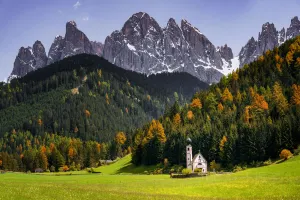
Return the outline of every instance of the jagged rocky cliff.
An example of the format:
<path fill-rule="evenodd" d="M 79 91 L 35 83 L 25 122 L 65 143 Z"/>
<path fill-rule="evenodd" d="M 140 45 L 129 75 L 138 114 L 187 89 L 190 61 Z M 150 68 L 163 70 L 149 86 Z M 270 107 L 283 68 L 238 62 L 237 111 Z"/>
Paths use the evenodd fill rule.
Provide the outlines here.
<path fill-rule="evenodd" d="M 227 74 L 240 67 L 255 60 L 266 51 L 280 45 L 287 40 L 295 37 L 300 34 L 300 22 L 297 16 L 293 18 L 289 28 L 277 31 L 273 23 L 268 22 L 263 25 L 257 40 L 253 37 L 249 40 L 236 57 L 233 56 L 232 49 L 226 44 L 220 47 L 215 47 L 203 33 L 197 28 L 193 26 L 186 20 L 181 20 L 180 25 L 176 23 L 174 19 L 170 18 L 165 28 L 161 27 L 154 18 L 143 12 L 139 12 L 131 16 L 124 24 L 121 30 L 117 30 L 107 37 L 104 44 L 94 41 L 90 41 L 86 35 L 78 29 L 74 21 L 67 22 L 65 36 L 56 36 L 49 50 L 48 57 L 46 56 L 45 49 L 40 41 L 36 41 L 33 47 L 21 47 L 15 60 L 13 70 L 8 80 L 10 80 L 15 77 L 23 76 L 31 71 L 45 66 L 69 56 L 84 53 L 102 56 L 112 63 L 120 67 L 149 75 L 158 73 L 179 71 L 180 72 L 187 72 L 207 83 L 214 83 L 219 81 L 222 76 Z"/>
<path fill-rule="evenodd" d="M 60 36 L 56 36 L 49 50 L 48 57 L 47 57 L 44 46 L 40 41 L 36 41 L 32 47 L 26 47 L 28 48 L 21 47 L 16 58 L 14 63 L 14 67 L 12 72 L 8 79 L 8 81 L 16 77 L 21 77 L 33 70 L 44 67 L 52 63 L 60 60 L 66 57 L 78 54 L 84 53 L 91 54 L 95 54 L 101 56 L 103 49 L 103 44 L 95 41 L 91 42 L 83 32 L 78 29 L 76 23 L 73 21 L 71 21 L 66 23 L 66 30 L 65 37 Z"/>
<path fill-rule="evenodd" d="M 280 45 L 287 40 L 295 37 L 300 34 L 300 22 L 298 19 L 298 17 L 294 17 L 291 21 L 290 27 L 285 32 L 285 28 L 283 28 L 279 31 L 277 31 L 273 23 L 268 22 L 262 25 L 262 30 L 258 35 L 258 39 L 257 41 L 252 37 L 247 43 L 241 50 L 239 54 L 239 58 L 240 66 L 241 67 L 255 60 L 261 55 L 268 50 L 270 50 Z"/>
<path fill-rule="evenodd" d="M 106 38 L 103 53 L 104 58 L 120 67 L 146 74 L 152 74 L 164 72 L 184 71 L 189 73 L 208 83 L 218 82 L 223 75 L 224 71 L 231 68 L 230 58 L 232 58 L 232 52 L 230 48 L 226 46 L 222 47 L 222 51 L 218 51 L 212 43 L 195 27 L 185 20 L 181 20 L 180 27 L 173 18 L 169 19 L 166 27 L 161 28 L 154 18 L 143 12 L 139 12 L 131 16 L 125 23 L 123 27 L 120 31 L 114 31 L 111 35 Z"/>

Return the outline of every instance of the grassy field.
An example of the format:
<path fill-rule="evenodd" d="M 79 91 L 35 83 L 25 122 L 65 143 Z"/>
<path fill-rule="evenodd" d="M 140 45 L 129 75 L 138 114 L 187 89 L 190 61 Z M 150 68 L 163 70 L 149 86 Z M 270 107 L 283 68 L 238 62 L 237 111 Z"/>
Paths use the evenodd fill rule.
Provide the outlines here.
<path fill-rule="evenodd" d="M 129 163 L 130 157 L 128 156 L 109 166 L 101 167 L 96 170 L 103 172 L 102 174 L 86 174 L 82 172 L 83 175 L 60 176 L 46 175 L 40 175 L 16 173 L 8 173 L 0 175 L 0 199 L 94 199 L 195 199 L 300 199 L 300 157 L 295 157 L 285 162 L 264 167 L 246 170 L 238 173 L 222 175 L 212 175 L 207 177 L 184 179 L 170 179 L 168 175 L 142 175 L 128 174 L 131 172 L 136 173 L 144 171 L 144 168 L 135 168 Z"/>

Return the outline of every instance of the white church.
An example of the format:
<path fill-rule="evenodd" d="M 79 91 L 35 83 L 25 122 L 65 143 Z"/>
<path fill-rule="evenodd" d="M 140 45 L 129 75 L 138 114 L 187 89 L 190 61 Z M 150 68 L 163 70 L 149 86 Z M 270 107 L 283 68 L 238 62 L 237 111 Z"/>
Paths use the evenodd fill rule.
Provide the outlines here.
<path fill-rule="evenodd" d="M 187 139 L 188 145 L 186 147 L 186 168 L 188 168 L 192 170 L 193 173 L 195 169 L 201 169 L 202 173 L 207 173 L 207 162 L 206 160 L 200 152 L 193 157 L 192 150 L 191 139 L 189 138 Z"/>

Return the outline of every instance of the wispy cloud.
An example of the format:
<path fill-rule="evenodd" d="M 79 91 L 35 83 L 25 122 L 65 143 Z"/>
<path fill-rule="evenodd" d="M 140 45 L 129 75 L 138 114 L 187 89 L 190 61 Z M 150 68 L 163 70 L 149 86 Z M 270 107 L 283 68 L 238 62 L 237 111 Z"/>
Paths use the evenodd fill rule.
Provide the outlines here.
<path fill-rule="evenodd" d="M 78 0 L 73 6 L 75 10 L 80 6 L 81 6 L 81 4 Z"/>
<path fill-rule="evenodd" d="M 89 17 L 87 16 L 85 17 L 83 17 L 82 20 L 84 21 L 88 21 L 89 19 Z"/>

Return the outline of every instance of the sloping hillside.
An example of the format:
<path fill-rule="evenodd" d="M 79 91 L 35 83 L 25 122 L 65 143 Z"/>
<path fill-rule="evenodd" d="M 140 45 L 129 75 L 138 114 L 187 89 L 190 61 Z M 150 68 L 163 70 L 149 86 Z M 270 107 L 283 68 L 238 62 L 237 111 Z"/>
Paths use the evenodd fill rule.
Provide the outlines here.
<path fill-rule="evenodd" d="M 155 75 L 148 77 L 144 75 L 122 69 L 111 64 L 104 59 L 97 56 L 83 54 L 68 58 L 30 73 L 19 79 L 12 80 L 10 84 L 1 83 L 0 88 L 0 138 L 6 132 L 10 132 L 14 130 L 30 131 L 34 135 L 40 135 L 46 132 L 58 133 L 69 136 L 77 137 L 87 140 L 107 141 L 112 139 L 117 131 L 128 131 L 140 126 L 153 118 L 161 115 L 166 105 L 171 104 L 176 98 L 182 103 L 190 99 L 194 92 L 203 88 L 207 88 L 207 84 L 201 82 L 196 78 L 185 73 L 163 74 Z"/>
<path fill-rule="evenodd" d="M 138 164 L 154 165 L 166 159 L 172 164 L 185 164 L 185 141 L 189 136 L 192 140 L 192 144 L 194 151 L 200 150 L 208 162 L 215 161 L 225 168 L 231 169 L 238 164 L 256 165 L 270 158 L 278 158 L 279 153 L 284 149 L 294 150 L 300 143 L 300 36 L 295 39 L 289 40 L 272 51 L 268 51 L 254 62 L 221 79 L 220 83 L 213 85 L 207 90 L 195 94 L 190 104 L 181 107 L 176 104 L 167 110 L 161 119 L 153 121 L 136 132 L 133 144 L 133 163 Z"/>

